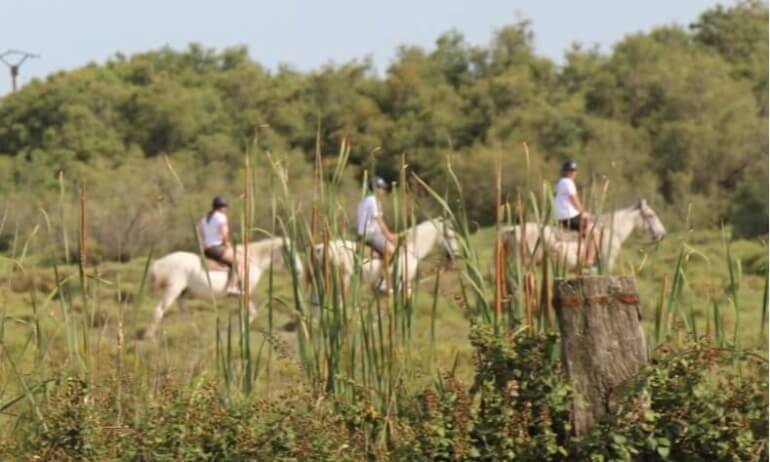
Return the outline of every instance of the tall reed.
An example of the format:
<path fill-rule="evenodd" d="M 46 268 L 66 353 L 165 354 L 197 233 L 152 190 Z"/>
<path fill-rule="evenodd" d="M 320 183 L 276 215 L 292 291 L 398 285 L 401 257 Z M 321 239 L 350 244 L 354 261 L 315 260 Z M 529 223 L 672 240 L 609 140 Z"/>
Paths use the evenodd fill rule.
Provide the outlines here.
<path fill-rule="evenodd" d="M 372 409 L 368 437 L 372 446 L 385 445 L 396 433 L 391 426 L 410 404 L 410 388 L 420 386 L 418 359 L 423 353 L 415 348 L 417 309 L 429 308 L 427 363 L 431 374 L 441 367 L 437 343 L 442 335 L 439 312 L 448 308 L 443 291 L 452 284 L 456 303 L 471 323 L 489 323 L 499 334 L 555 331 L 551 304 L 553 279 L 570 275 L 562 256 L 552 254 L 545 243 L 548 227 L 554 225 L 552 191 L 548 184 L 536 185 L 538 191 L 518 190 L 513 203 L 504 200 L 502 163 L 494 165 L 496 219 L 494 242 L 485 250 L 472 243 L 476 240 L 462 199 L 465 192 L 455 173 L 451 156 L 446 157 L 447 189 L 440 194 L 409 168 L 407 155 L 403 155 L 390 199 L 400 248 L 404 246 L 408 230 L 423 216 L 416 197 L 428 197 L 459 236 L 461 265 L 457 271 L 438 270 L 428 290 L 409 295 L 402 281 L 400 255 L 397 251 L 387 282 L 394 292 L 376 297 L 362 278 L 362 266 L 366 258 L 360 245 L 355 252 L 352 279 L 346 281 L 330 259 L 329 244 L 338 239 L 356 240 L 350 236 L 343 184 L 350 171 L 351 145 L 343 139 L 331 170 L 317 148 L 313 203 L 302 203 L 290 186 L 291 169 L 280 157 L 261 149 L 256 137 L 243 157 L 242 200 L 238 202 L 241 245 L 264 234 L 285 237 L 284 257 L 289 272 L 282 288 L 272 267 L 266 274 L 265 312 L 267 327 L 253 326 L 248 307 L 256 298 L 244 283 L 236 315 L 222 309 L 213 298 L 209 304 L 215 313 L 212 367 L 203 367 L 201 374 L 212 372 L 216 376 L 225 402 L 266 397 L 274 387 L 273 352 L 281 334 L 273 327 L 279 304 L 287 306 L 295 320 L 296 355 L 288 357 L 318 398 Z M 100 342 L 92 328 L 108 282 L 100 267 L 90 264 L 87 214 L 88 197 L 84 187 L 78 196 L 80 217 L 77 272 L 53 263 L 54 287 L 46 297 L 32 296 L 29 348 L 36 350 L 38 367 L 32 374 L 17 367 L 19 355 L 11 355 L 6 347 L 8 318 L 6 305 L 0 312 L 1 388 L 18 391 L 8 397 L 0 393 L 0 413 L 27 406 L 18 419 L 30 419 L 45 430 L 47 424 L 44 410 L 49 383 L 69 376 L 94 381 L 100 369 Z M 139 420 L 152 399 L 161 399 L 163 373 L 160 357 L 170 364 L 171 350 L 181 344 L 149 346 L 123 331 L 136 332 L 148 287 L 148 273 L 156 251 L 151 247 L 142 263 L 134 301 L 119 304 L 116 325 L 115 387 L 119 409 L 116 426 L 129 419 Z M 689 272 L 695 260 L 702 260 L 710 269 L 711 261 L 686 238 L 680 245 L 675 267 L 661 279 L 654 319 L 653 346 L 682 331 L 693 336 L 703 332 L 691 296 L 693 289 Z M 720 345 L 740 346 L 740 316 L 742 269 L 731 248 L 729 233 L 722 231 L 729 284 L 726 298 L 736 312 L 733 335 L 724 335 L 722 308 L 714 290 L 710 295 L 713 327 L 708 327 Z M 25 272 L 34 232 L 26 239 L 13 239 L 7 282 L 17 272 Z M 258 182 L 269 184 L 270 230 L 256 228 Z M 533 249 L 520 237 L 509 247 L 505 230 L 530 220 L 537 226 L 538 238 Z M 58 370 L 43 370 L 60 330 L 66 364 Z M 51 338 L 44 309 L 49 301 L 57 304 L 62 319 Z M 604 208 L 609 182 L 597 186 L 591 200 L 599 211 Z M 764 336 L 768 307 L 768 279 L 766 275 L 760 329 Z M 167 168 L 181 191 L 187 189 L 167 158 Z M 65 263 L 69 252 L 68 236 L 63 231 L 55 240 L 64 247 Z M 373 163 L 363 174 L 362 195 L 374 173 Z M 64 214 L 65 183 L 60 175 L 60 214 Z M 492 254 L 495 277 L 488 278 L 489 263 L 483 254 Z M 528 170 L 532 152 L 523 144 Z M 250 271 L 247 264 L 241 278 L 248 282 Z M 458 206 L 450 206 L 449 197 L 460 198 Z M 120 293 L 124 284 L 122 276 L 115 280 Z M 194 213 L 189 212 L 191 231 L 195 228 Z M 269 173 L 264 177 L 257 176 L 258 166 Z M 295 265 L 295 256 L 303 263 L 305 272 Z M 242 261 L 250 258 L 247 245 Z"/>

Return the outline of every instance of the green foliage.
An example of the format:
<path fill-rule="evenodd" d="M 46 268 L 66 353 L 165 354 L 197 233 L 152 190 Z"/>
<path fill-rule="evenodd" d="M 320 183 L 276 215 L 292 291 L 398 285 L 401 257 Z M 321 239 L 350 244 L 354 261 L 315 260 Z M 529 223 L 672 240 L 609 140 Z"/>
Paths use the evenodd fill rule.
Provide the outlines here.
<path fill-rule="evenodd" d="M 242 153 L 250 148 L 256 135 L 259 148 L 276 153 L 291 153 L 292 187 L 299 186 L 315 155 L 317 138 L 322 158 L 335 154 L 343 138 L 351 144 L 352 178 L 374 163 L 379 173 L 393 180 L 398 178 L 398 158 L 406 151 L 410 169 L 441 191 L 445 157 L 452 152 L 470 219 L 483 225 L 494 222 L 494 182 L 486 181 L 498 159 L 504 159 L 504 196 L 540 191 L 541 181 L 551 182 L 563 157 L 577 158 L 583 166 L 581 181 L 609 177 L 618 207 L 643 195 L 657 204 L 674 228 L 684 222 L 689 202 L 695 205 L 691 224 L 712 226 L 732 220 L 739 234 L 750 237 L 768 233 L 760 210 L 766 211 L 766 175 L 757 182 L 755 164 L 766 170 L 767 136 L 767 5 L 756 0 L 708 10 L 688 29 L 670 25 L 624 38 L 608 56 L 576 46 L 569 50 L 562 68 L 534 53 L 532 27 L 526 20 L 498 29 L 487 47 L 470 46 L 459 31 L 441 34 L 432 50 L 403 46 L 384 78 L 375 74 L 369 61 L 356 61 L 303 74 L 286 67 L 272 73 L 250 59 L 245 47 L 216 51 L 194 44 L 184 51 L 163 49 L 130 56 L 117 55 L 103 65 L 92 65 L 32 82 L 0 102 L 0 194 L 32 201 L 31 207 L 11 207 L 9 218 L 26 230 L 35 225 L 40 207 L 53 216 L 60 171 L 68 180 L 86 179 L 92 201 L 121 214 L 94 212 L 89 222 L 100 249 L 106 258 L 126 258 L 159 233 L 151 229 L 187 229 L 190 211 L 202 214 L 211 195 L 232 192 Z M 169 156 L 174 165 L 197 174 L 185 214 L 156 208 L 157 217 L 147 218 L 160 198 L 179 210 L 178 191 L 162 185 L 165 169 L 153 157 Z M 159 246 L 166 250 L 191 245 L 173 230 Z M 522 140 L 531 147 L 531 166 L 525 165 Z"/>
<path fill-rule="evenodd" d="M 91 460 L 112 461 L 228 461 L 232 460 L 321 461 L 357 461 L 365 459 L 368 452 L 363 440 L 354 433 L 361 428 L 350 427 L 335 407 L 327 403 L 315 402 L 306 390 L 295 389 L 271 401 L 248 402 L 228 405 L 210 381 L 201 382 L 189 389 L 165 384 L 142 412 L 121 422 L 108 388 L 90 388 L 81 382 L 70 381 L 55 388 L 45 410 L 48 429 L 32 434 L 26 441 L 11 441 L 0 437 L 0 451 L 5 457 L 22 457 L 26 460 L 77 461 Z"/>
<path fill-rule="evenodd" d="M 580 182 L 610 181 L 611 207 L 643 195 L 684 224 L 689 203 L 695 227 L 730 221 L 738 236 L 755 237 L 767 233 L 767 6 L 752 1 L 707 11 L 690 30 L 670 26 L 627 37 L 608 56 L 578 47 L 569 50 L 565 66 L 535 56 L 529 22 L 501 28 L 487 47 L 469 46 L 458 31 L 438 38 L 435 50 L 404 46 L 383 78 L 374 74 L 368 61 L 331 65 L 307 74 L 284 67 L 271 73 L 250 59 L 244 47 L 219 52 L 192 45 L 185 52 L 166 49 L 113 59 L 32 83 L 0 101 L 0 193 L 4 197 L 0 243 L 13 258 L 2 264 L 7 271 L 0 331 L 3 371 L 14 372 L 3 384 L 3 417 L 17 424 L 0 435 L 2 460 L 710 460 L 767 456 L 767 361 L 737 349 L 740 326 L 739 285 L 758 293 L 754 274 L 767 274 L 766 253 L 747 240 L 733 257 L 727 245 L 728 287 L 722 295 L 708 279 L 686 275 L 686 266 L 666 260 L 683 254 L 661 250 L 648 267 L 630 260 L 629 271 L 660 277 L 675 268 L 668 310 L 678 310 L 670 330 L 680 340 L 679 320 L 695 331 L 695 319 L 712 309 L 700 306 L 704 297 L 714 304 L 705 332 L 722 336 L 721 302 L 735 306 L 734 350 L 714 350 L 708 343 L 663 344 L 626 391 L 627 398 L 584 442 L 570 439 L 571 386 L 563 379 L 558 361 L 558 335 L 526 329 L 504 331 L 518 323 L 518 316 L 494 317 L 479 254 L 491 250 L 471 248 L 469 230 L 496 221 L 494 170 L 502 168 L 502 200 L 526 202 L 552 179 L 563 157 L 576 158 L 582 164 Z M 196 248 L 190 222 L 204 212 L 213 193 L 234 198 L 251 189 L 251 239 L 265 230 L 280 230 L 304 247 L 314 206 L 322 235 L 345 236 L 346 208 L 355 204 L 363 171 L 373 166 L 390 180 L 401 180 L 398 160 L 405 151 L 409 168 L 433 189 L 414 187 L 406 204 L 399 193 L 392 196 L 392 212 L 423 214 L 440 202 L 442 212 L 455 214 L 467 258 L 459 286 L 450 276 L 451 299 L 474 319 L 470 339 L 476 364 L 472 387 L 452 369 L 426 389 L 415 365 L 422 326 L 415 323 L 421 305 L 393 296 L 368 303 L 356 281 L 350 299 L 331 293 L 318 308 L 306 305 L 296 273 L 289 288 L 273 293 L 273 276 L 260 315 L 269 329 L 253 346 L 251 330 L 233 322 L 227 306 L 194 305 L 210 323 L 217 345 L 212 349 L 197 327 L 189 361 L 179 359 L 191 340 L 169 335 L 158 348 L 125 341 L 125 327 L 137 328 L 144 283 L 120 281 L 119 265 L 101 264 L 86 272 L 84 264 Z M 281 334 L 274 328 L 278 305 L 290 312 L 298 352 L 278 354 Z M 79 267 L 35 269 L 23 261 L 29 247 L 40 263 L 77 262 L 80 238 L 87 242 L 90 260 Z M 436 279 L 430 333 L 432 371 L 435 318 L 456 308 Z M 342 164 L 319 196 L 311 169 L 318 152 L 329 179 L 344 139 Z M 249 152 L 254 183 L 244 187 L 244 152 Z M 80 229 L 80 192 L 85 201 L 85 229 Z M 7 301 L 24 297 L 22 314 Z M 242 232 L 237 211 L 233 231 Z"/>
<path fill-rule="evenodd" d="M 767 3 L 760 0 L 742 0 L 735 6 L 726 8 L 721 5 L 705 12 L 697 23 L 690 26 L 695 32 L 695 40 L 715 50 L 733 66 L 733 74 L 752 82 L 759 107 L 765 116 L 768 112 L 768 42 L 766 38 L 768 34 Z"/>
<path fill-rule="evenodd" d="M 524 330 L 506 335 L 496 335 L 489 326 L 476 325 L 472 328 L 471 341 L 476 352 L 476 370 L 474 384 L 469 390 L 452 376 L 442 378 L 418 397 L 419 406 L 406 419 L 412 419 L 413 437 L 398 454 L 402 460 L 487 461 L 512 460 L 564 460 L 568 453 L 571 388 L 563 379 L 556 355 L 559 336 L 548 334 L 534 334 Z M 475 395 L 479 397 L 478 405 L 473 403 Z"/>
<path fill-rule="evenodd" d="M 416 398 L 417 405 L 407 414 L 406 421 L 410 423 L 410 438 L 396 453 L 400 459 L 410 460 L 458 461 L 467 459 L 473 451 L 470 441 L 470 432 L 475 419 L 472 397 L 467 387 L 450 374 L 437 380 L 434 386 L 426 389 Z"/>
<path fill-rule="evenodd" d="M 117 404 L 112 381 L 91 386 L 77 379 L 52 382 L 41 410 L 45 427 L 34 424 L 35 419 L 25 420 L 27 426 L 0 437 L 0 452 L 9 460 L 200 461 L 249 460 L 316 461 L 407 460 L 413 461 L 582 460 L 754 460 L 767 458 L 768 374 L 767 360 L 748 352 L 717 349 L 706 340 L 690 341 L 678 347 L 668 343 L 659 347 L 653 360 L 619 392 L 618 407 L 580 441 L 570 437 L 569 412 L 573 390 L 563 378 L 558 361 L 558 335 L 523 332 L 498 335 L 487 327 L 475 326 L 470 337 L 476 350 L 476 382 L 470 389 L 449 373 L 418 394 L 393 417 L 386 419 L 365 399 L 352 404 L 344 400 L 323 400 L 301 385 L 268 399 L 229 402 L 210 378 L 203 377 L 190 386 L 161 381 L 155 392 Z M 386 446 L 376 445 L 376 437 L 384 427 L 390 428 Z"/>
<path fill-rule="evenodd" d="M 584 440 L 570 438 L 569 414 L 572 392 L 552 357 L 557 337 L 523 333 L 499 337 L 486 329 L 475 327 L 472 336 L 477 353 L 476 388 L 482 393 L 478 406 L 470 406 L 467 389 L 451 378 L 424 392 L 419 398 L 421 404 L 412 440 L 399 460 L 629 460 L 762 460 L 767 457 L 768 388 L 766 359 L 749 353 L 718 349 L 706 340 L 690 341 L 680 346 L 666 344 L 659 348 L 654 359 L 620 391 L 617 410 L 606 417 Z"/>
<path fill-rule="evenodd" d="M 471 341 L 477 350 L 475 388 L 482 394 L 477 418 L 472 433 L 472 443 L 475 449 L 471 455 L 472 460 L 492 461 L 509 460 L 533 461 L 540 460 L 561 460 L 567 455 L 566 448 L 570 429 L 568 413 L 571 401 L 571 389 L 563 379 L 558 361 L 558 336 L 551 334 L 531 334 L 526 331 L 500 336 L 495 335 L 486 327 L 477 326 L 472 330 Z"/>
<path fill-rule="evenodd" d="M 665 347 L 659 350 L 658 355 L 627 387 L 627 392 L 620 401 L 620 408 L 608 420 L 596 427 L 588 438 L 579 444 L 579 455 L 586 460 L 604 461 L 611 460 L 765 460 L 768 456 L 767 438 L 768 406 L 768 372 L 766 359 L 746 353 L 719 350 L 705 341 L 693 341 L 680 348 Z M 734 369 L 735 363 L 742 363 L 739 369 Z"/>
<path fill-rule="evenodd" d="M 753 164 L 749 167 L 750 171 L 747 175 L 738 185 L 732 197 L 731 221 L 735 235 L 739 237 L 750 237 L 768 234 L 768 212 L 770 208 L 767 189 L 768 179 L 768 160 L 766 156 L 760 161 Z"/>
<path fill-rule="evenodd" d="M 51 411 L 47 418 L 48 425 L 40 431 L 32 444 L 39 445 L 44 448 L 50 460 L 75 461 L 88 460 L 98 454 L 98 448 L 93 446 L 93 438 L 94 432 L 103 422 L 99 419 L 105 416 L 98 415 L 90 406 L 84 405 L 89 397 L 88 388 L 84 382 L 75 379 L 61 383 L 53 393 L 53 398 L 59 405 Z"/>

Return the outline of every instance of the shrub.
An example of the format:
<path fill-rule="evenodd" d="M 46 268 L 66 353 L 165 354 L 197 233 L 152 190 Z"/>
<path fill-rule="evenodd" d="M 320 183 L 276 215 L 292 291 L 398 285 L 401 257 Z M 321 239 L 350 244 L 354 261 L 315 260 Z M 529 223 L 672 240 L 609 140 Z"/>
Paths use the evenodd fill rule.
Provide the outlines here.
<path fill-rule="evenodd" d="M 667 347 L 659 351 L 658 355 L 638 376 L 630 385 L 619 409 L 603 423 L 593 429 L 592 434 L 577 446 L 576 453 L 586 460 L 684 460 L 701 461 L 724 460 L 766 460 L 768 456 L 768 372 L 766 360 L 749 354 L 716 349 L 706 341 L 689 343 L 682 349 Z"/>
<path fill-rule="evenodd" d="M 94 387 L 79 380 L 55 381 L 39 408 L 45 428 L 31 410 L 18 428 L 0 435 L 0 453 L 4 460 L 197 461 L 265 460 L 288 461 L 379 461 L 390 460 L 433 461 L 694 460 L 765 460 L 768 456 L 768 365 L 766 359 L 749 353 L 714 348 L 708 341 L 690 341 L 682 347 L 661 346 L 653 360 L 624 388 L 618 409 L 604 418 L 583 441 L 570 437 L 569 410 L 573 390 L 561 375 L 558 358 L 558 335 L 520 331 L 497 336 L 487 326 L 473 326 L 471 340 L 476 350 L 476 377 L 470 389 L 450 374 L 437 379 L 433 385 L 412 397 L 403 397 L 399 412 L 385 419 L 361 394 L 354 402 L 338 399 L 322 399 L 301 385 L 269 400 L 226 401 L 215 381 L 204 377 L 191 387 L 162 380 L 155 395 L 124 397 L 121 419 L 111 382 Z"/>
<path fill-rule="evenodd" d="M 445 460 L 492 461 L 515 460 L 527 461 L 562 460 L 566 457 L 569 437 L 569 410 L 571 389 L 561 376 L 557 353 L 558 337 L 553 334 L 534 334 L 527 331 L 496 336 L 488 326 L 475 325 L 472 330 L 471 341 L 476 351 L 476 372 L 473 386 L 468 390 L 451 376 L 437 382 L 435 386 L 420 395 L 417 410 L 413 416 L 414 440 L 406 444 L 402 460 Z M 479 406 L 473 406 L 473 397 L 479 395 Z"/>
<path fill-rule="evenodd" d="M 767 158 L 762 162 L 755 162 L 754 175 L 748 175 L 738 186 L 732 198 L 731 219 L 736 236 L 745 237 L 766 236 L 768 232 L 768 211 L 770 207 L 768 200 L 768 171 Z"/>
<path fill-rule="evenodd" d="M 472 330 L 471 341 L 476 351 L 476 372 L 474 387 L 481 395 L 481 400 L 471 437 L 473 448 L 470 459 L 486 461 L 516 460 L 528 461 L 562 460 L 566 455 L 569 432 L 569 413 L 571 388 L 562 377 L 558 359 L 558 336 L 554 334 L 537 334 L 526 331 L 499 336 L 493 334 L 489 328 L 477 326 Z"/>
<path fill-rule="evenodd" d="M 437 380 L 434 387 L 429 387 L 418 396 L 416 401 L 417 405 L 412 410 L 411 419 L 412 439 L 406 443 L 398 455 L 401 460 L 424 460 L 451 461 L 466 460 L 471 452 L 470 437 L 474 415 L 472 398 L 467 387 L 452 376 L 448 375 Z"/>

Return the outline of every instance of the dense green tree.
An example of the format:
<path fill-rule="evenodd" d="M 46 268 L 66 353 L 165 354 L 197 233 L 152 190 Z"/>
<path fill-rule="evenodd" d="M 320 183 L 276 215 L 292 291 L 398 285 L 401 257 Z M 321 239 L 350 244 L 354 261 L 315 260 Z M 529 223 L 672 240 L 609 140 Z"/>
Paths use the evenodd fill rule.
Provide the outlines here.
<path fill-rule="evenodd" d="M 737 77 L 746 79 L 753 85 L 758 104 L 763 115 L 767 116 L 768 112 L 768 17 L 767 3 L 757 0 L 744 0 L 731 7 L 726 8 L 720 5 L 705 12 L 691 27 L 695 32 L 695 40 L 717 51 L 733 68 L 733 74 Z"/>
<path fill-rule="evenodd" d="M 730 220 L 734 227 L 735 234 L 740 237 L 751 237 L 768 234 L 770 203 L 768 199 L 768 158 L 764 157 L 750 165 L 747 173 L 737 186 L 731 202 L 732 206 Z"/>
<path fill-rule="evenodd" d="M 575 158 L 583 165 L 580 180 L 587 186 L 609 180 L 612 204 L 620 206 L 643 195 L 663 210 L 672 227 L 683 223 L 690 203 L 696 225 L 713 226 L 727 220 L 743 236 L 767 234 L 768 78 L 768 5 L 751 0 L 707 10 L 691 27 L 667 26 L 625 37 L 608 55 L 576 45 L 567 51 L 562 67 L 536 54 L 531 26 L 525 19 L 499 29 L 485 46 L 471 46 L 457 30 L 439 36 L 433 49 L 403 45 L 384 76 L 377 75 L 368 60 L 326 66 L 306 74 L 285 66 L 271 72 L 252 60 L 245 46 L 216 51 L 194 43 L 182 52 L 167 48 L 129 56 L 118 54 L 102 65 L 90 64 L 74 71 L 56 73 L 0 100 L 0 192 L 6 197 L 32 197 L 34 208 L 12 211 L 20 224 L 37 222 L 38 207 L 51 211 L 58 205 L 61 174 L 71 201 L 79 179 L 89 183 L 90 199 L 126 216 L 114 217 L 94 210 L 93 231 L 112 257 L 133 252 L 145 242 L 138 229 L 170 246 L 189 244 L 189 210 L 203 209 L 213 193 L 237 194 L 244 152 L 271 152 L 291 167 L 291 183 L 305 200 L 312 201 L 311 172 L 317 148 L 327 164 L 333 162 L 343 138 L 352 145 L 350 185 L 373 163 L 379 174 L 397 180 L 400 155 L 406 152 L 411 169 L 442 191 L 448 186 L 445 167 L 449 157 L 461 182 L 472 219 L 482 225 L 494 222 L 494 168 L 502 162 L 505 199 L 525 197 L 553 181 L 563 158 Z M 188 185 L 184 195 L 168 175 L 163 156 L 168 157 Z M 184 232 L 159 234 L 153 223 Z M 532 152 L 528 164 L 521 146 L 526 140 Z M 150 221 L 140 203 L 156 211 Z"/>

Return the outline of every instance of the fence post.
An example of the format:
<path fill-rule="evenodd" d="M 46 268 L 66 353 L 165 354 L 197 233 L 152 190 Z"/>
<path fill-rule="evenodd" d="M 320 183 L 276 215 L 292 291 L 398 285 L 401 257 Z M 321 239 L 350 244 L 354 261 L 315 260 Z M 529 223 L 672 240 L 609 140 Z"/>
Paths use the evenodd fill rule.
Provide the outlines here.
<path fill-rule="evenodd" d="M 635 375 L 647 360 L 645 336 L 641 323 L 640 302 L 635 280 L 630 277 L 587 276 L 554 279 L 554 304 L 561 334 L 563 370 L 575 388 L 576 396 L 572 406 L 572 428 L 576 436 L 585 436 L 601 417 L 614 409 L 619 399 L 619 387 Z"/>

